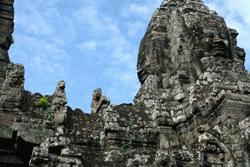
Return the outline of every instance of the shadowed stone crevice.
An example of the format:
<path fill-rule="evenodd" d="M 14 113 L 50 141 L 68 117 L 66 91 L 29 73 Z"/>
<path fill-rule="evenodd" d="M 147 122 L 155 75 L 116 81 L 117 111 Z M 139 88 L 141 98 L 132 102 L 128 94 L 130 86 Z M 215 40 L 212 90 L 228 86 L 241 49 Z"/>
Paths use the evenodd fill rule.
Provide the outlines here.
<path fill-rule="evenodd" d="M 13 134 L 12 139 L 8 139 L 0 138 L 0 166 L 26 167 L 29 165 L 29 160 L 30 160 L 34 145 L 35 147 L 36 145 L 37 144 L 30 143 L 23 140 L 22 138 L 18 137 L 17 136 L 18 132 L 17 131 L 13 131 Z"/>
<path fill-rule="evenodd" d="M 26 167 L 27 166 L 28 166 L 32 153 L 33 149 L 33 147 L 37 146 L 37 144 L 27 142 L 20 137 L 19 138 L 18 136 L 16 145 L 17 147 L 17 151 L 16 149 L 17 154 L 23 161 Z"/>

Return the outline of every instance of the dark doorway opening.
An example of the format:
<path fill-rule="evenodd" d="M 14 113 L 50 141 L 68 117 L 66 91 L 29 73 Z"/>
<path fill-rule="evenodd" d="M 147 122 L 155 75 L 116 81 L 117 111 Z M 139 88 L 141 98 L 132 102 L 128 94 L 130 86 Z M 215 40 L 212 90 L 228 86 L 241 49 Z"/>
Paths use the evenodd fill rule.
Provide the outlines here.
<path fill-rule="evenodd" d="M 64 148 L 60 146 L 52 146 L 54 147 L 49 147 L 49 151 L 48 149 L 49 153 L 50 154 L 54 154 L 58 156 L 61 154 L 61 150 Z"/>
<path fill-rule="evenodd" d="M 37 145 L 32 143 L 27 142 L 20 137 L 18 137 L 18 131 L 13 131 L 12 136 L 12 138 L 0 138 L 0 166 L 3 167 L 28 167 L 29 165 L 29 160 L 30 160 L 34 145 L 35 146 Z"/>
<path fill-rule="evenodd" d="M 20 157 L 22 159 L 26 167 L 27 166 L 29 165 L 29 160 L 30 160 L 33 149 L 33 147 L 37 146 L 38 145 L 33 143 L 27 142 L 20 137 L 19 138 L 18 136 L 16 145 L 17 147 L 16 152 L 19 158 Z"/>

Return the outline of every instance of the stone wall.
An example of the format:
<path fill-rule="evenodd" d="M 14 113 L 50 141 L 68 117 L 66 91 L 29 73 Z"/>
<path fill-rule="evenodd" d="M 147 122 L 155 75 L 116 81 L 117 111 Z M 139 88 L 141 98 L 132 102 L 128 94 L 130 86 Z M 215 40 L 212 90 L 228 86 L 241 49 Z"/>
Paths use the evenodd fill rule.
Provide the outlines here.
<path fill-rule="evenodd" d="M 162 4 L 155 12 L 140 45 L 137 68 L 141 86 L 134 100 L 134 104 L 123 104 L 112 106 L 109 99 L 103 95 L 100 88 L 94 90 L 91 104 L 92 114 L 83 113 L 80 109 L 73 110 L 68 106 L 65 89 L 66 85 L 64 81 L 59 81 L 53 95 L 42 95 L 24 90 L 24 66 L 11 63 L 8 56 L 8 50 L 12 42 L 13 22 L 13 0 L 1 0 L 0 5 L 0 117 L 0 166 L 21 166 L 44 167 L 49 166 L 80 167 L 91 166 L 102 167 L 133 166 L 154 167 L 168 166 L 181 167 L 197 167 L 201 166 L 214 167 L 243 167 L 250 166 L 249 120 L 250 112 L 250 74 L 244 69 L 245 51 L 237 46 L 237 31 L 227 27 L 224 19 L 204 5 L 201 0 L 164 0 Z"/>

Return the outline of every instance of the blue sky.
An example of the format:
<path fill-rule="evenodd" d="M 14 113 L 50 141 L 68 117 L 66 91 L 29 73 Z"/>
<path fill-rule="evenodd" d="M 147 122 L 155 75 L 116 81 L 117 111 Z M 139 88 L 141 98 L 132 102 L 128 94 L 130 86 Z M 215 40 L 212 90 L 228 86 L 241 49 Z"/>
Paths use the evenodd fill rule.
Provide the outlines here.
<path fill-rule="evenodd" d="M 58 80 L 66 80 L 66 91 L 68 99 L 68 105 L 73 108 L 80 108 L 85 112 L 89 112 L 92 95 L 92 91 L 96 88 L 102 88 L 105 95 L 110 98 L 112 104 L 127 103 L 131 102 L 139 87 L 136 71 L 136 66 L 138 50 L 140 41 L 144 34 L 149 21 L 154 11 L 160 4 L 162 0 L 58 0 L 52 0 L 48 1 L 40 0 L 15 0 L 15 27 L 14 38 L 15 42 L 10 49 L 10 54 L 11 60 L 15 63 L 22 63 L 25 67 L 25 88 L 33 92 L 39 92 L 43 94 L 53 94 Z M 240 34 L 238 38 L 238 42 L 239 46 L 243 47 L 247 53 L 250 53 L 250 47 L 249 43 L 250 33 L 250 0 L 224 0 L 204 0 L 205 4 L 216 10 L 219 14 L 224 17 L 229 27 L 237 29 Z M 247 54 L 246 68 L 250 70 L 250 59 Z"/>

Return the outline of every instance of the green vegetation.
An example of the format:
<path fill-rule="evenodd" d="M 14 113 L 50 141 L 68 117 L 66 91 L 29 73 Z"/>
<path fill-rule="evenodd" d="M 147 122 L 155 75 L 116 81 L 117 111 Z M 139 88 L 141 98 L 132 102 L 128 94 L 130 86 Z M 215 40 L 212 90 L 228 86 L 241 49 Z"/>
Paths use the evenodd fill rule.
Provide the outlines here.
<path fill-rule="evenodd" d="M 38 106 L 44 108 L 42 109 L 47 109 L 49 105 L 49 103 L 47 97 L 43 96 L 39 98 L 39 101 Z"/>
<path fill-rule="evenodd" d="M 46 114 L 46 117 L 50 122 L 53 121 L 54 117 L 54 112 L 49 108 L 45 110 Z"/>
<path fill-rule="evenodd" d="M 43 96 L 39 98 L 38 107 L 41 107 L 44 111 L 45 118 L 51 122 L 52 120 L 53 122 L 54 116 L 54 111 L 50 108 L 50 104 L 47 98 L 48 97 Z"/>

